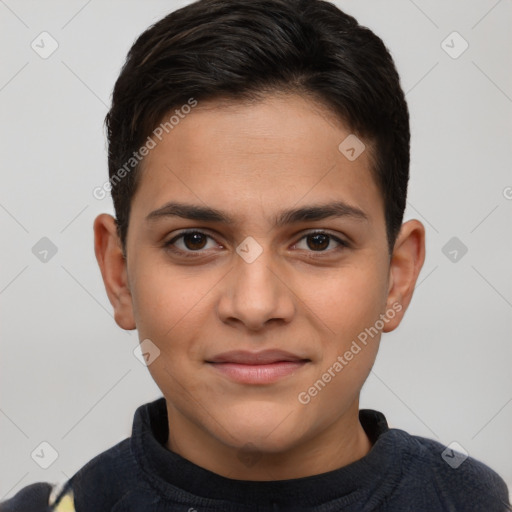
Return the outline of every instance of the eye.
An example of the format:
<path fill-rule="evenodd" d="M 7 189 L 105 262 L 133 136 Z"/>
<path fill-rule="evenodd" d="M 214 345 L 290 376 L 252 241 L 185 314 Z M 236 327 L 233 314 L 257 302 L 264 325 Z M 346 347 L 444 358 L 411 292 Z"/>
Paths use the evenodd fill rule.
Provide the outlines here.
<path fill-rule="evenodd" d="M 165 247 L 166 247 L 176 252 L 187 253 L 202 252 L 203 249 L 208 249 L 207 244 L 208 239 L 214 240 L 211 236 L 201 231 L 195 230 L 188 230 L 180 233 L 169 241 L 165 243 Z"/>
<path fill-rule="evenodd" d="M 317 231 L 308 233 L 301 238 L 294 248 L 304 240 L 306 241 L 306 246 L 305 250 L 310 250 L 313 252 L 333 252 L 340 249 L 348 247 L 348 243 L 344 241 L 338 237 L 324 231 Z M 339 247 L 329 251 L 325 250 L 332 245 L 331 243 L 333 240 Z"/>
<path fill-rule="evenodd" d="M 199 256 L 208 249 L 222 246 L 216 242 L 212 236 L 200 230 L 191 230 L 183 231 L 164 244 L 165 247 L 172 251 L 181 255 L 190 257 Z M 315 253 L 331 253 L 349 247 L 348 243 L 334 235 L 324 231 L 314 231 L 304 235 L 293 247 Z M 208 248 L 208 240 L 213 241 L 213 246 Z M 305 240 L 305 247 L 298 246 Z M 333 242 L 338 245 L 332 249 Z"/>

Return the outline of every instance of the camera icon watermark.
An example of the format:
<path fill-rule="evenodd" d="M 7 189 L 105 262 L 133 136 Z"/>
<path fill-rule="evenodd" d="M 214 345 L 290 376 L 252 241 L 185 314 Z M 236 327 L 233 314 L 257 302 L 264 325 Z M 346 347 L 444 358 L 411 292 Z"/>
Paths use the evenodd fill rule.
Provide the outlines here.
<path fill-rule="evenodd" d="M 458 263 L 464 256 L 468 251 L 467 247 L 460 239 L 456 237 L 452 237 L 442 248 L 442 252 L 448 259 L 454 263 Z"/>
<path fill-rule="evenodd" d="M 456 31 L 452 31 L 441 43 L 441 48 L 453 59 L 457 59 L 469 48 L 469 43 L 463 38 L 461 34 Z"/>
<path fill-rule="evenodd" d="M 247 263 L 251 263 L 255 261 L 262 253 L 263 249 L 259 243 L 252 237 L 248 236 L 237 246 L 236 251 Z"/>
<path fill-rule="evenodd" d="M 151 364 L 159 357 L 161 352 L 159 348 L 149 339 L 145 339 L 134 349 L 133 353 L 139 362 L 145 366 L 149 366 Z"/>
<path fill-rule="evenodd" d="M 467 459 L 469 455 L 467 451 L 458 443 L 454 441 L 447 446 L 442 453 L 441 456 L 444 461 L 454 469 L 456 469 Z"/>
<path fill-rule="evenodd" d="M 59 45 L 57 41 L 52 35 L 45 31 L 42 31 L 31 43 L 31 48 L 43 59 L 47 59 L 58 49 Z"/>
<path fill-rule="evenodd" d="M 338 148 L 341 153 L 350 161 L 354 161 L 365 151 L 366 147 L 364 143 L 354 134 L 350 134 L 339 144 Z"/>
<path fill-rule="evenodd" d="M 57 246 L 47 237 L 42 237 L 32 248 L 32 252 L 42 263 L 46 263 L 51 260 L 58 250 Z"/>
<path fill-rule="evenodd" d="M 57 459 L 59 455 L 56 449 L 47 441 L 43 441 L 33 450 L 31 454 L 31 458 L 43 469 L 48 469 Z"/>

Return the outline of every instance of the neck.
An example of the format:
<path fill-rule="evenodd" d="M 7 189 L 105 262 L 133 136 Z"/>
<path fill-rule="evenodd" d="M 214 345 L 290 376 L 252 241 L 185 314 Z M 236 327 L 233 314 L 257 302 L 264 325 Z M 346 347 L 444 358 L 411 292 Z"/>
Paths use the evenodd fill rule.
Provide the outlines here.
<path fill-rule="evenodd" d="M 230 446 L 223 443 L 196 424 L 189 421 L 168 404 L 169 436 L 166 447 L 194 464 L 227 478 L 256 481 L 285 480 L 306 477 L 335 470 L 363 458 L 371 449 L 372 445 L 359 421 L 358 399 L 344 414 L 321 432 L 317 432 L 310 438 L 297 440 L 297 442 L 283 451 L 269 453 L 253 445 L 250 449 Z"/>

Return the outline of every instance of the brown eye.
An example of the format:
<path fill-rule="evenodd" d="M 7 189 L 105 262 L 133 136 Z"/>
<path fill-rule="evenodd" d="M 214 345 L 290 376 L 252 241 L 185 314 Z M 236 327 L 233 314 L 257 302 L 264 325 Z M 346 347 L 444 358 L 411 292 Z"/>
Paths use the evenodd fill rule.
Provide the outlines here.
<path fill-rule="evenodd" d="M 215 240 L 209 235 L 200 231 L 194 230 L 183 231 L 172 239 L 164 244 L 166 248 L 176 253 L 188 256 L 198 256 L 215 246 Z M 208 243 L 213 244 L 213 246 L 211 244 L 208 248 Z"/>
<path fill-rule="evenodd" d="M 187 249 L 194 250 L 198 250 L 204 248 L 208 237 L 202 233 L 198 232 L 191 232 L 183 234 L 183 242 Z"/>
<path fill-rule="evenodd" d="M 327 232 L 319 231 L 321 232 L 311 232 L 303 236 L 296 245 L 297 248 L 311 252 L 331 254 L 349 247 L 348 243 L 336 236 Z M 301 243 L 306 246 L 300 247 Z"/>
<path fill-rule="evenodd" d="M 320 233 L 318 234 L 307 235 L 307 244 L 310 249 L 315 250 L 323 250 L 329 246 L 330 240 L 330 236 Z"/>

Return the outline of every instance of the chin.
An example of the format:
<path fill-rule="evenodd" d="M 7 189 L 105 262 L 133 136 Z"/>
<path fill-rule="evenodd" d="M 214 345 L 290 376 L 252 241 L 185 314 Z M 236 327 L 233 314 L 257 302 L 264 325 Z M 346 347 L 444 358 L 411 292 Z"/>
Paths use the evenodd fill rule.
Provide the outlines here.
<path fill-rule="evenodd" d="M 281 406 L 269 407 L 259 407 L 255 406 L 250 414 L 231 411 L 224 417 L 229 418 L 227 429 L 231 435 L 226 437 L 226 431 L 219 432 L 225 443 L 239 449 L 252 449 L 262 452 L 275 453 L 283 451 L 293 444 L 301 436 L 301 432 L 304 428 L 304 422 L 297 415 Z"/>

